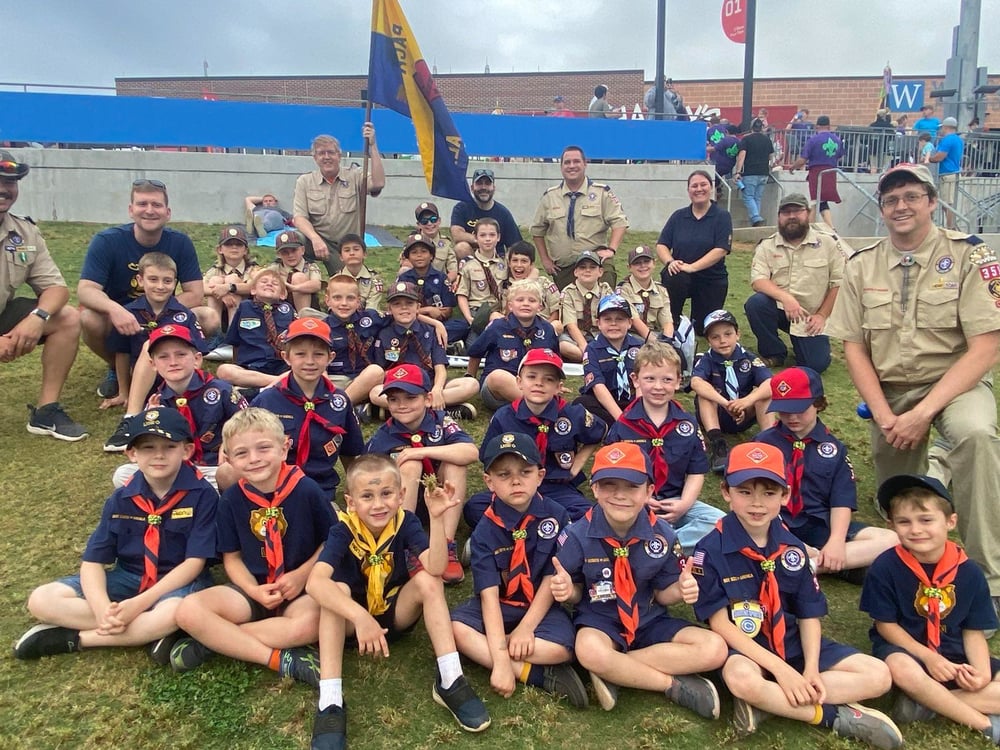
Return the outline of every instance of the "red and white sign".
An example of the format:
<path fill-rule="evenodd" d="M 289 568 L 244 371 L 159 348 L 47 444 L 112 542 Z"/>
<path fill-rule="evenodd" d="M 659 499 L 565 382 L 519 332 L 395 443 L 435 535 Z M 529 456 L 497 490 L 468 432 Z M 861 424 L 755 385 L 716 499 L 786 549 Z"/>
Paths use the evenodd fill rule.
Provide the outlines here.
<path fill-rule="evenodd" d="M 741 44 L 745 43 L 746 33 L 746 9 L 745 0 L 723 0 L 721 15 L 721 20 L 724 33 L 731 41 Z"/>

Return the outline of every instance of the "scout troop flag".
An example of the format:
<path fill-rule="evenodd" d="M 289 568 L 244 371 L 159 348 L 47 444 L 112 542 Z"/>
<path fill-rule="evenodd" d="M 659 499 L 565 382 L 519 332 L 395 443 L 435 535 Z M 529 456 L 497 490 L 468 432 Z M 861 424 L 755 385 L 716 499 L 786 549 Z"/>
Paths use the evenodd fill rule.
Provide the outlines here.
<path fill-rule="evenodd" d="M 412 119 L 429 189 L 433 195 L 458 200 L 469 200 L 470 196 L 466 176 L 468 160 L 464 145 L 432 77 L 402 10 L 397 0 L 373 0 L 372 26 L 368 86 L 370 100 Z"/>

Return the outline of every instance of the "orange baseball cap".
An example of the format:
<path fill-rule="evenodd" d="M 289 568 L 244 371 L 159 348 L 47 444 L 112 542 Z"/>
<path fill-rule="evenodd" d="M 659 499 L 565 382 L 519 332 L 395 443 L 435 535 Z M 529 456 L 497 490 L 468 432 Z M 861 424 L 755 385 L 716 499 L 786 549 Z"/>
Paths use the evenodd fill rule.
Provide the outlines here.
<path fill-rule="evenodd" d="M 777 483 L 784 487 L 788 487 L 785 471 L 785 464 L 783 455 L 779 449 L 771 445 L 757 442 L 747 442 L 733 447 L 730 452 L 725 474 L 726 483 L 730 486 L 736 486 L 753 479 L 761 478 L 768 479 Z"/>
<path fill-rule="evenodd" d="M 327 323 L 322 320 L 310 317 L 306 317 L 293 320 L 289 326 L 285 334 L 284 339 L 286 343 L 298 338 L 307 336 L 316 338 L 320 340 L 328 346 L 330 346 L 330 340 L 331 332 Z"/>
<path fill-rule="evenodd" d="M 652 481 L 652 469 L 649 457 L 636 443 L 616 442 L 603 447 L 595 454 L 591 477 L 592 483 L 603 479 L 619 478 L 637 485 Z"/>

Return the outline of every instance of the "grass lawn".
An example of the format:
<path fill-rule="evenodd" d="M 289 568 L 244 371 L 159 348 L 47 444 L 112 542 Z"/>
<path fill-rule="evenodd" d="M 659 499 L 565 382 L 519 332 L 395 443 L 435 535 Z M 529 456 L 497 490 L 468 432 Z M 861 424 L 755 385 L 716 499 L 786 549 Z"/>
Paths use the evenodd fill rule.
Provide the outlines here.
<path fill-rule="evenodd" d="M 218 657 L 201 669 L 180 676 L 154 665 L 142 650 L 97 651 L 21 663 L 9 656 L 0 660 L 0 739 L 7 748 L 299 748 L 308 747 L 316 692 L 263 669 Z M 435 665 L 427 636 L 419 626 L 414 635 L 394 645 L 388 662 L 346 658 L 345 683 L 351 744 L 356 748 L 482 747 L 487 748 L 609 747 L 699 749 L 753 744 L 755 748 L 847 748 L 858 745 L 787 720 L 766 722 L 752 740 L 737 741 L 729 724 L 730 701 L 724 700 L 722 721 L 707 722 L 651 693 L 625 690 L 615 712 L 575 710 L 540 692 L 520 686 L 509 701 L 490 692 L 487 672 L 467 663 L 466 672 L 492 712 L 493 726 L 481 735 L 466 735 L 430 697 Z M 27 434 L 25 405 L 36 400 L 40 370 L 37 353 L 0 368 L 0 434 L 9 453 L 0 485 L 0 639 L 9 646 L 33 623 L 24 605 L 31 588 L 77 570 L 83 548 L 111 488 L 111 473 L 124 457 L 100 450 L 121 415 L 100 411 L 94 390 L 103 373 L 102 362 L 82 348 L 62 400 L 72 416 L 91 430 L 89 439 L 71 445 Z M 838 350 L 824 380 L 831 407 L 822 419 L 849 448 L 858 475 L 860 520 L 877 524 L 871 501 L 875 490 L 866 423 L 854 415 L 857 399 Z M 831 612 L 824 622 L 825 634 L 868 651 L 868 620 L 857 611 L 858 588 L 836 581 L 823 581 Z M 45 223 L 41 229 L 70 286 L 74 289 L 88 241 L 102 226 L 76 223 Z M 922 748 L 987 747 L 984 738 L 943 721 L 903 728 L 909 746 Z M 749 292 L 750 246 L 738 246 L 728 260 L 731 282 L 728 308 L 743 321 L 742 304 Z M 213 258 L 218 226 L 177 224 L 193 237 L 205 268 Z M 389 281 L 395 274 L 395 251 L 374 249 L 368 259 Z M 454 604 L 471 595 L 471 577 L 447 593 Z M 484 434 L 489 414 L 463 426 L 478 442 Z M 631 233 L 623 247 L 656 242 L 652 233 Z M 703 500 L 720 504 L 717 481 L 708 480 Z M 482 487 L 481 474 L 474 466 L 470 472 L 469 494 Z M 742 342 L 752 350 L 756 344 L 747 331 Z M 691 410 L 690 395 L 680 399 Z M 622 272 L 624 252 L 616 258 Z"/>

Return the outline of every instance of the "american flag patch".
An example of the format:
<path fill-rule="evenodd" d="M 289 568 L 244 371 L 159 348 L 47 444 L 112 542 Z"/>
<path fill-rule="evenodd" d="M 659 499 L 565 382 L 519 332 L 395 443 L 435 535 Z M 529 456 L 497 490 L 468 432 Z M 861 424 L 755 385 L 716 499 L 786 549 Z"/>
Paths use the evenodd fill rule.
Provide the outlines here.
<path fill-rule="evenodd" d="M 704 550 L 696 550 L 691 559 L 691 565 L 703 566 L 705 554 Z"/>

